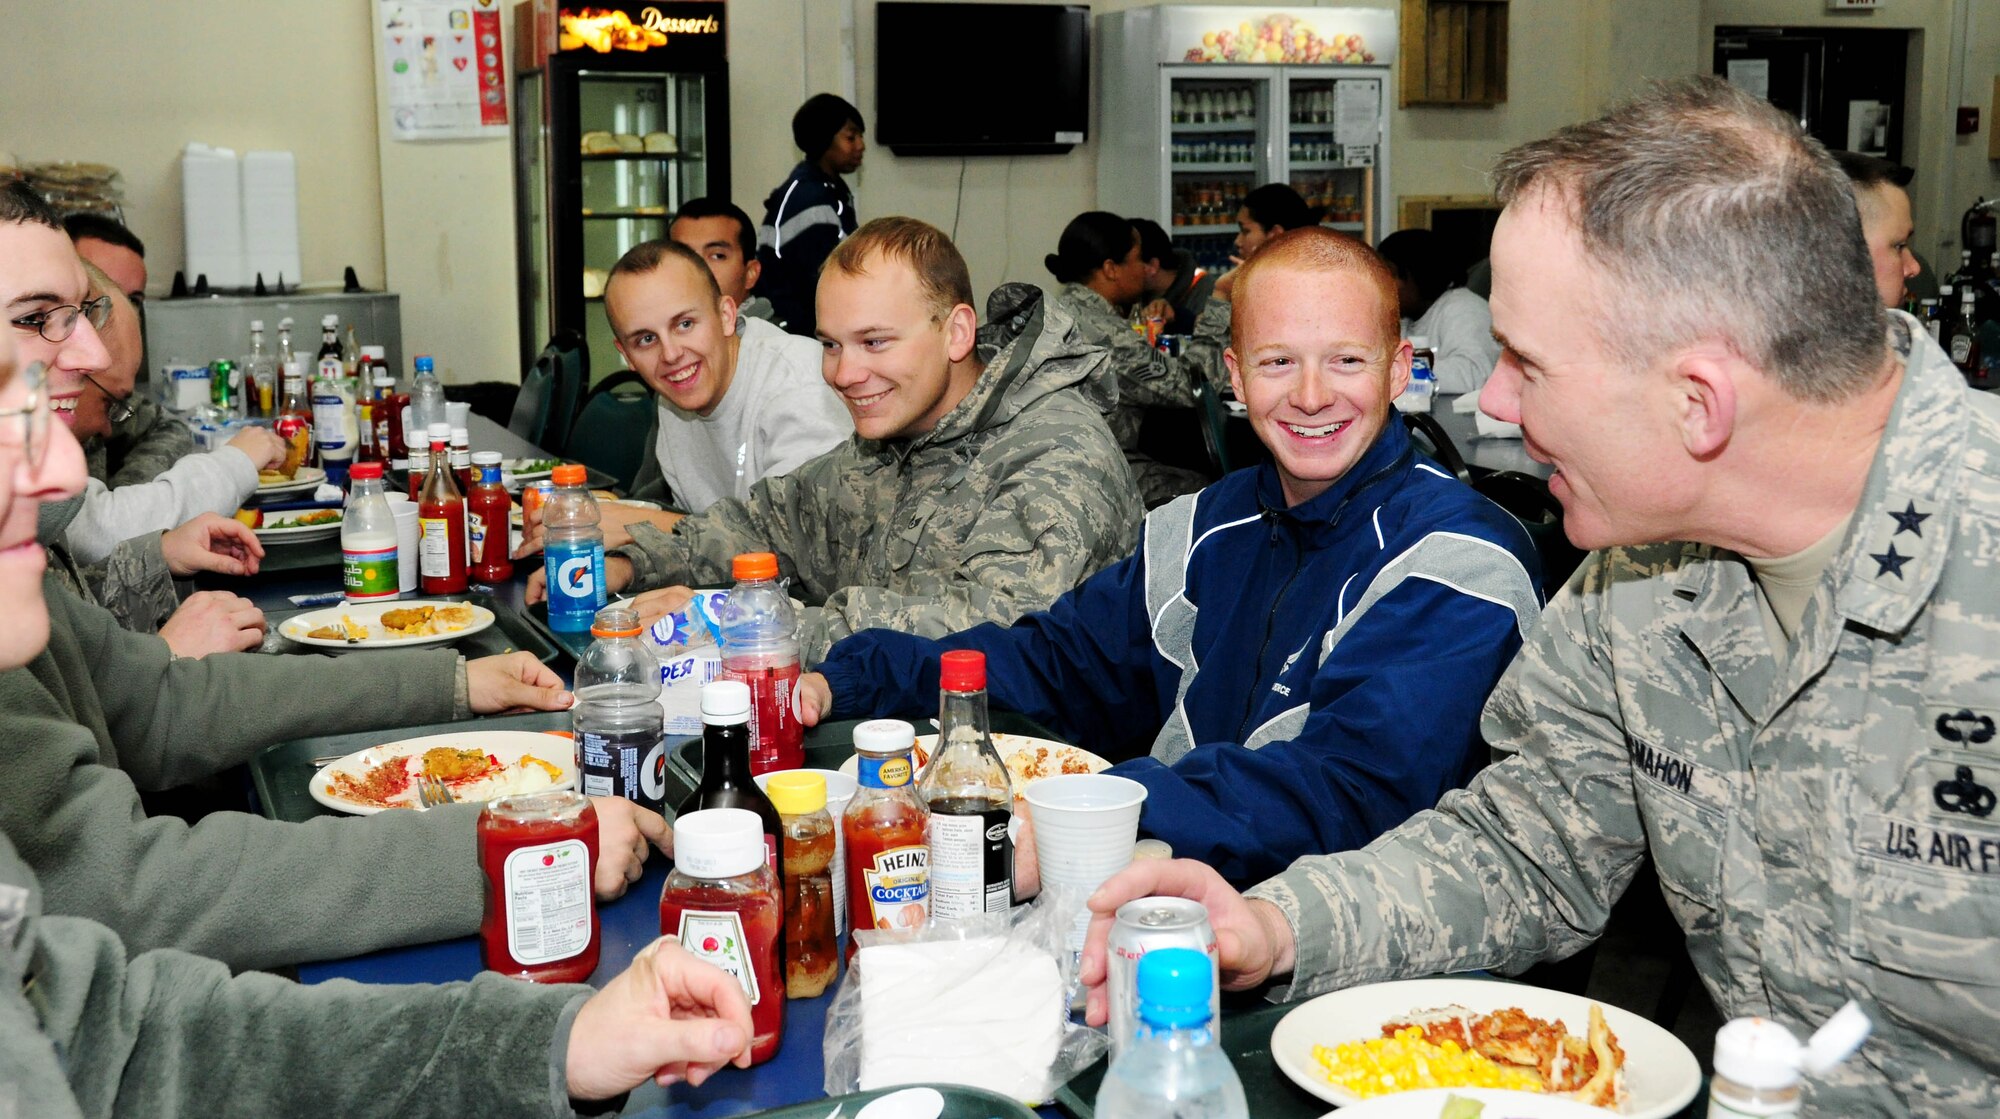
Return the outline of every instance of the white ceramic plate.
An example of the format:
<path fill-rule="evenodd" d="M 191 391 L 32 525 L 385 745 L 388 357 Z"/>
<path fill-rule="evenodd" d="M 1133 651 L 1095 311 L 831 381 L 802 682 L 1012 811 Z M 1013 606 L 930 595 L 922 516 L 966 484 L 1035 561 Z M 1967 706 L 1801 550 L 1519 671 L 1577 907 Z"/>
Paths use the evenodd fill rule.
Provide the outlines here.
<path fill-rule="evenodd" d="M 1436 1119 L 1448 1099 L 1454 1096 L 1471 1099 L 1486 1105 L 1480 1119 L 1606 1119 L 1607 1111 L 1577 1101 L 1533 1093 L 1480 1088 L 1426 1089 L 1372 1098 L 1328 1113 L 1323 1119 Z"/>
<path fill-rule="evenodd" d="M 552 787 L 567 788 L 575 785 L 574 745 L 567 732 L 480 731 L 469 730 L 402 740 L 367 748 L 335 761 L 314 774 L 309 783 L 309 794 L 319 803 L 336 811 L 363 816 L 389 810 L 336 797 L 330 792 L 331 776 L 341 772 L 358 779 L 365 770 L 394 758 L 407 757 L 441 746 L 482 750 L 506 765 L 513 765 L 529 754 L 557 766 L 563 775 Z"/>
<path fill-rule="evenodd" d="M 1537 1018 L 1561 1020 L 1572 1035 L 1586 1035 L 1592 1000 L 1552 990 L 1492 980 L 1440 978 L 1362 985 L 1311 999 L 1287 1013 L 1273 1032 L 1270 1049 L 1279 1068 L 1294 1082 L 1323 1100 L 1342 1106 L 1341 1117 L 1350 1114 L 1348 1106 L 1364 1102 L 1324 1080 L 1313 1054 L 1313 1046 L 1380 1037 L 1382 1024 L 1416 1011 L 1458 1004 L 1481 1014 L 1514 1006 Z M 1702 1087 L 1701 1069 L 1693 1054 L 1674 1035 L 1636 1014 L 1608 1004 L 1598 1003 L 1626 1056 L 1624 1071 L 1627 1099 L 1621 1114 L 1631 1119 L 1661 1119 L 1678 1114 Z M 1603 1117 L 1604 1109 L 1588 1108 L 1589 1113 Z M 1351 1112 L 1355 1114 L 1382 1115 L 1388 1112 Z M 1422 1115 L 1415 1109 L 1395 1114 Z M 1515 1119 L 1510 1110 L 1501 1119 Z"/>
<path fill-rule="evenodd" d="M 325 471 L 320 468 L 307 466 L 299 469 L 292 480 L 269 483 L 260 483 L 256 491 L 260 495 L 266 496 L 304 491 L 314 489 L 326 478 Z"/>
<path fill-rule="evenodd" d="M 506 471 L 517 481 L 530 482 L 552 477 L 554 467 L 550 466 L 534 470 L 523 470 L 531 464 L 551 462 L 550 458 L 533 459 L 523 458 L 505 460 L 502 464 Z"/>
<path fill-rule="evenodd" d="M 995 748 L 1005 760 L 1020 752 L 1046 747 L 1052 752 L 1068 750 L 1091 766 L 1091 772 L 1098 772 L 1109 767 L 1110 763 L 1105 759 L 1088 751 L 1051 740 L 1025 735 L 995 732 L 991 736 Z M 926 757 L 935 750 L 938 736 L 934 734 L 916 736 L 917 749 Z M 841 765 L 840 772 L 850 777 L 857 776 L 858 757 L 851 756 Z M 920 777 L 925 767 L 919 766 L 914 776 Z M 1022 790 L 1017 787 L 1015 791 L 1017 797 Z"/>
<path fill-rule="evenodd" d="M 293 519 L 307 515 L 314 510 L 299 511 L 266 515 L 267 524 L 254 530 L 259 540 L 266 544 L 287 544 L 308 542 L 338 537 L 342 523 L 339 519 L 330 522 L 300 525 L 289 523 Z"/>
<path fill-rule="evenodd" d="M 453 642 L 492 626 L 496 620 L 493 612 L 481 606 L 472 605 L 473 621 L 466 627 L 445 633 L 414 637 L 390 637 L 382 635 L 381 616 L 388 611 L 424 605 L 438 606 L 455 605 L 441 600 L 400 600 L 365 604 L 351 603 L 308 612 L 284 620 L 279 627 L 280 636 L 303 645 L 340 650 L 402 648 Z M 312 630 L 328 625 L 338 625 L 343 615 L 368 626 L 374 636 L 358 642 L 308 636 Z"/>

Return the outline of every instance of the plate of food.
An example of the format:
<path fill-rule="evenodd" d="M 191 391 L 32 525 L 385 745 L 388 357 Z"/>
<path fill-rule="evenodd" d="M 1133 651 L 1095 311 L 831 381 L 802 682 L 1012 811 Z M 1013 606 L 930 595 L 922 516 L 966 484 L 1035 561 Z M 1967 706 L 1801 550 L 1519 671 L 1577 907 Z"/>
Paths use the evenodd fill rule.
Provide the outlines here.
<path fill-rule="evenodd" d="M 288 476 L 281 471 L 269 470 L 260 472 L 257 493 L 266 496 L 313 490 L 327 478 L 322 468 L 305 466 L 298 469 L 295 474 Z"/>
<path fill-rule="evenodd" d="M 1604 1110 L 1559 1096 L 1483 1088 L 1416 1090 L 1372 1098 L 1329 1113 L 1321 1119 L 1604 1119 Z"/>
<path fill-rule="evenodd" d="M 341 509 L 314 509 L 268 514 L 258 512 L 252 526 L 259 540 L 267 544 L 303 543 L 338 536 L 343 514 Z"/>
<path fill-rule="evenodd" d="M 333 649 L 396 648 L 453 642 L 494 625 L 494 612 L 476 604 L 436 600 L 432 601 L 393 601 L 362 604 L 350 603 L 300 614 L 280 622 L 280 636 L 300 644 Z"/>
<path fill-rule="evenodd" d="M 479 731 L 469 730 L 396 741 L 361 750 L 335 761 L 316 772 L 308 785 L 311 796 L 319 803 L 338 812 L 365 815 L 392 809 L 418 809 L 416 777 L 437 776 L 459 801 L 482 802 L 505 795 L 574 786 L 573 745 L 568 732 Z"/>
<path fill-rule="evenodd" d="M 1562 992 L 1491 980 L 1444 978 L 1368 984 L 1321 996 L 1295 1007 L 1276 1026 L 1270 1046 L 1274 1061 L 1290 1079 L 1320 1098 L 1343 1107 L 1412 1089 L 1486 1087 L 1540 1093 L 1637 1119 L 1664 1119 L 1679 1112 L 1702 1088 L 1701 1070 L 1693 1054 L 1672 1034 L 1635 1013 Z M 1516 1119 L 1512 1111 L 1494 1113 L 1497 1119 Z"/>
<path fill-rule="evenodd" d="M 1068 773 L 1098 773 L 1112 764 L 1102 757 L 1078 747 L 1032 736 L 995 732 L 991 736 L 994 746 L 1008 767 L 1016 796 L 1031 782 L 1052 775 Z M 918 735 L 915 742 L 915 774 L 921 776 L 936 746 L 937 734 Z M 851 777 L 857 774 L 857 759 L 851 755 L 841 766 L 841 772 Z"/>
<path fill-rule="evenodd" d="M 564 461 L 558 458 L 518 458 L 507 460 L 503 463 L 505 470 L 517 481 L 533 481 L 551 477 L 554 469 Z"/>

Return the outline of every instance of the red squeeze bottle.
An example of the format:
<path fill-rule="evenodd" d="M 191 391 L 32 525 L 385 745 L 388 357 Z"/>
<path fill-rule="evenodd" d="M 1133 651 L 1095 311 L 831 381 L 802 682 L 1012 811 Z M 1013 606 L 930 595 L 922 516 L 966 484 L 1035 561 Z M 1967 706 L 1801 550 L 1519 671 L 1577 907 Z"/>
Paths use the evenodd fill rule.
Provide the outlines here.
<path fill-rule="evenodd" d="M 572 790 L 554 790 L 496 798 L 482 811 L 476 826 L 479 855 L 486 883 L 484 912 L 480 928 L 482 966 L 515 978 L 544 983 L 585 982 L 595 970 L 600 957 L 600 924 L 594 901 L 594 875 L 599 853 L 597 816 L 588 798 Z"/>
<path fill-rule="evenodd" d="M 479 479 L 472 487 L 466 501 L 471 547 L 471 578 L 484 584 L 497 584 L 513 578 L 513 565 L 510 558 L 509 524 L 513 502 L 500 483 L 501 457 L 497 452 L 478 452 L 473 455 Z"/>
<path fill-rule="evenodd" d="M 419 507 L 420 542 L 419 547 L 420 592 L 426 595 L 462 593 L 468 589 L 467 556 L 467 523 L 465 502 L 452 478 L 448 450 L 449 428 L 439 423 L 430 428 L 431 453 L 429 467 L 420 492 Z"/>
<path fill-rule="evenodd" d="M 661 893 L 661 934 L 675 938 L 688 953 L 725 971 L 742 986 L 752 1017 L 751 1063 L 763 1063 L 776 1053 L 782 1038 L 786 989 L 782 963 L 783 909 L 777 876 L 768 864 L 762 824 L 756 815 L 743 809 L 719 808 L 689 812 L 675 819 L 675 864 Z"/>

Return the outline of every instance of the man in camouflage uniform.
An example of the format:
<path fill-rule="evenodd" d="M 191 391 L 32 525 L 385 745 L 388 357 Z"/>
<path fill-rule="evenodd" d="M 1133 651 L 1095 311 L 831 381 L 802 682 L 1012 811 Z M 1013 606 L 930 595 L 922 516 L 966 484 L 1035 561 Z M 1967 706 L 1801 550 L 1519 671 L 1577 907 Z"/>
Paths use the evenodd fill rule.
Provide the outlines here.
<path fill-rule="evenodd" d="M 1242 898 L 1190 863 L 1131 871 L 1099 894 L 1086 978 L 1101 982 L 1109 905 L 1161 890 L 1203 899 L 1222 939 L 1224 982 L 1241 987 L 1290 972 L 1289 998 L 1372 980 L 1481 968 L 1512 970 L 1575 951 L 1598 933 L 1648 852 L 1706 987 L 1725 1016 L 1766 1015 L 1802 1035 L 1851 998 L 1874 1020 L 1874 1037 L 1847 1063 L 1804 1084 L 1806 1112 L 1825 1115 L 1992 1114 L 2000 1107 L 2000 825 L 1992 818 L 2000 779 L 2000 562 L 2000 402 L 1972 391 L 1914 319 L 1880 309 L 1858 216 L 1832 159 L 1777 110 L 1711 79 L 1689 79 L 1502 157 L 1494 250 L 1494 323 L 1507 348 L 1481 400 L 1484 411 L 1522 423 L 1531 452 L 1552 461 L 1572 540 L 1604 549 L 1575 574 L 1488 703 L 1482 730 L 1506 759 L 1363 852 L 1303 860 Z"/>
<path fill-rule="evenodd" d="M 816 664 L 833 642 L 860 628 L 883 627 L 939 637 L 988 620 L 1005 623 L 1041 607 L 1135 547 L 1141 512 L 1129 472 L 1101 413 L 1110 398 L 1104 357 L 1033 285 L 1005 284 L 988 298 L 988 324 L 978 328 L 965 262 L 941 231 L 900 217 L 872 222 L 838 245 L 822 271 L 817 305 L 826 376 L 855 418 L 856 435 L 789 474 L 762 478 L 745 501 L 725 499 L 665 530 L 640 524 L 606 562 L 608 586 L 652 591 L 636 600 L 647 623 L 686 602 L 687 587 L 727 585 L 735 554 L 771 551 L 806 602 L 801 641 L 804 663 Z M 542 574 L 530 576 L 529 601 L 543 597 Z"/>

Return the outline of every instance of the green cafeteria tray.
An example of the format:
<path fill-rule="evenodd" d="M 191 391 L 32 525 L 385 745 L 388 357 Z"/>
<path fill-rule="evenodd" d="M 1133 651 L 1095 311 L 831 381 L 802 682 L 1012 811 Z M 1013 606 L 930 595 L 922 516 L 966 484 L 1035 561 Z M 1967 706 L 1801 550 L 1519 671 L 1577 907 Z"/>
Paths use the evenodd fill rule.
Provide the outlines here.
<path fill-rule="evenodd" d="M 1241 1011 L 1225 1009 L 1223 1016 L 1222 1046 L 1241 1079 L 1252 1114 L 1259 1119 L 1318 1119 L 1334 1107 L 1296 1086 L 1276 1065 L 1270 1053 L 1270 1040 L 1277 1023 L 1298 1004 L 1266 1004 L 1258 1002 Z M 1056 1107 L 1074 1119 L 1094 1119 L 1094 1102 L 1108 1065 L 1103 1058 L 1073 1077 L 1056 1095 Z"/>
<path fill-rule="evenodd" d="M 534 655 L 544 664 L 553 664 L 566 653 L 544 630 L 531 624 L 518 612 L 485 594 L 437 596 L 448 601 L 468 601 L 492 611 L 496 618 L 493 626 L 459 639 L 447 646 L 469 658 L 526 650 Z M 276 648 L 269 651 L 292 654 L 342 653 L 342 650 L 304 645 L 281 638 L 275 638 Z M 283 620 L 326 607 L 314 607 L 267 613 L 267 620 L 274 634 Z M 370 650 L 355 650 L 356 654 L 365 655 Z"/>
<path fill-rule="evenodd" d="M 546 601 L 525 606 L 525 617 L 528 623 L 548 640 L 565 651 L 573 658 L 580 659 L 594 640 L 587 630 L 570 633 L 559 633 L 550 628 Z"/>
<path fill-rule="evenodd" d="M 940 1119 L 1035 1119 L 1036 1113 L 1018 1102 L 985 1090 L 960 1086 L 939 1084 L 922 1086 L 934 1089 L 943 1097 L 944 1107 L 939 1114 Z M 826 1119 L 837 1110 L 842 1119 L 853 1119 L 863 1106 L 877 1098 L 906 1088 L 899 1087 L 826 1098 L 754 1113 L 744 1119 Z"/>
<path fill-rule="evenodd" d="M 338 569 L 341 564 L 340 539 L 336 534 L 325 538 L 295 543 L 276 544 L 264 540 L 265 554 L 259 564 L 259 575 L 277 572 L 312 570 L 322 568 Z M 339 578 L 336 574 L 331 589 L 338 589 Z"/>
<path fill-rule="evenodd" d="M 379 744 L 435 734 L 452 733 L 475 733 L 480 730 L 513 731 L 570 730 L 572 713 L 565 711 L 489 717 L 419 726 L 303 738 L 273 745 L 257 755 L 250 763 L 251 777 L 264 814 L 271 819 L 297 822 L 323 815 L 340 815 L 313 800 L 306 786 L 315 768 L 311 759 L 341 756 Z M 676 789 L 670 781 L 668 796 L 676 797 Z"/>

